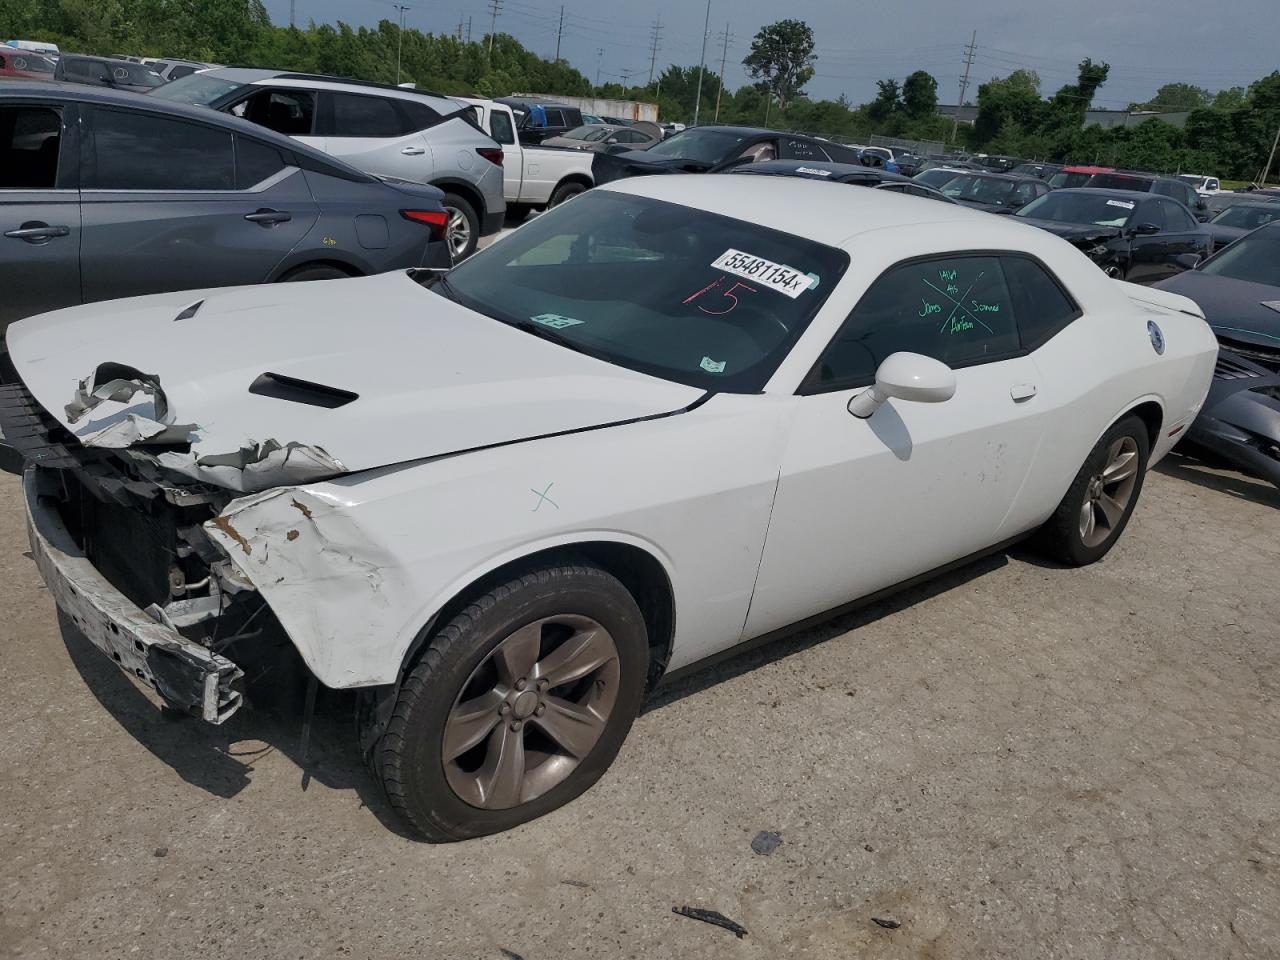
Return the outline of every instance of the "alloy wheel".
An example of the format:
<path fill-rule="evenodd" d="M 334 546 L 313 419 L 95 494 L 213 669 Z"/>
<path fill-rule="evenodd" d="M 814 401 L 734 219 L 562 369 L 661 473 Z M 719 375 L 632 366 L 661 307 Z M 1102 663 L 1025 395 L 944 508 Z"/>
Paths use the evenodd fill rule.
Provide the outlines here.
<path fill-rule="evenodd" d="M 1085 546 L 1092 548 L 1104 543 L 1121 522 L 1132 499 L 1138 476 L 1139 450 L 1136 439 L 1126 435 L 1118 438 L 1110 444 L 1103 469 L 1088 481 L 1079 518 L 1079 534 Z"/>
<path fill-rule="evenodd" d="M 519 628 L 497 645 L 474 670 L 456 699 L 445 723 L 442 754 L 447 781 L 458 797 L 474 807 L 505 810 L 530 801 L 561 784 L 591 752 L 607 725 L 619 692 L 620 663 L 616 644 L 608 631 L 595 620 L 581 615 L 567 614 L 543 618 Z"/>
<path fill-rule="evenodd" d="M 462 211 L 451 207 L 445 207 L 448 217 L 446 228 L 446 238 L 452 255 L 456 258 L 465 254 L 471 242 L 472 231 L 469 220 Z"/>

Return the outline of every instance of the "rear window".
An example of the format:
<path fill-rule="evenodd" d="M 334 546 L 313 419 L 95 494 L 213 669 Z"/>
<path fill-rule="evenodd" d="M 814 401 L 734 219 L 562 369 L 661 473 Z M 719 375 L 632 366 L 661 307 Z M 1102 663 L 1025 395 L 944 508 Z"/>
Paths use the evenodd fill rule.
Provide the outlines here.
<path fill-rule="evenodd" d="M 502 111 L 495 110 L 490 112 L 490 121 L 491 135 L 498 144 L 514 144 L 516 140 L 510 116 Z"/>
<path fill-rule="evenodd" d="M 1148 179 L 1120 174 L 1111 174 L 1103 173 L 1094 175 L 1087 181 L 1087 186 L 1091 188 L 1114 189 L 1124 189 L 1145 192 L 1151 192 L 1154 182 Z"/>
<path fill-rule="evenodd" d="M 454 269 L 434 290 L 488 316 L 616 364 L 700 388 L 737 392 L 758 392 L 837 284 L 849 263 L 845 252 L 755 224 L 652 199 L 594 190 L 546 213 Z"/>
<path fill-rule="evenodd" d="M 169 83 L 152 91 L 148 95 L 164 100 L 194 105 L 208 106 L 243 86 L 240 82 L 230 80 L 206 73 L 194 73 Z"/>

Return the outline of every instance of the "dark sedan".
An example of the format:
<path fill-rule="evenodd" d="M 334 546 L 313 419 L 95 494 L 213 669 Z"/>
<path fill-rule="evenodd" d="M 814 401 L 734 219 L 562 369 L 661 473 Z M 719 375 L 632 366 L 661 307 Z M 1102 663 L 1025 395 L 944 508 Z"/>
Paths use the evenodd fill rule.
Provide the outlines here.
<path fill-rule="evenodd" d="M 996 173 L 971 172 L 960 174 L 938 187 L 944 194 L 961 204 L 990 212 L 1005 213 L 1015 211 L 1051 191 L 1046 184 L 1036 179 Z"/>
<path fill-rule="evenodd" d="M 1151 283 L 1168 277 L 1184 269 L 1197 257 L 1209 255 L 1210 235 L 1184 205 L 1166 197 L 1130 191 L 1075 188 L 1054 191 L 1028 205 L 1016 214 L 1019 220 L 1039 227 L 1064 238 L 1083 251 L 1110 276 L 1134 282 Z"/>
<path fill-rule="evenodd" d="M 1256 201 L 1249 201 L 1229 206 L 1210 220 L 1205 226 L 1211 236 L 1214 252 L 1255 229 L 1280 219 L 1280 202 Z"/>
<path fill-rule="evenodd" d="M 1186 439 L 1280 486 L 1280 220 L 1254 230 L 1197 267 L 1160 284 L 1160 288 L 1192 298 L 1202 309 L 1220 342 L 1220 353 L 1208 396 Z"/>
<path fill-rule="evenodd" d="M 782 176 L 871 187 L 877 189 L 951 203 L 955 202 L 938 191 L 903 175 L 857 165 L 812 161 L 777 160 L 733 167 L 729 172 L 735 175 Z"/>
<path fill-rule="evenodd" d="M 440 190 L 422 185 L 383 182 L 288 138 L 237 118 L 198 108 L 87 86 L 14 80 L 0 88 L 0 275 L 23 280 L 9 283 L 0 302 L 0 338 L 10 322 L 44 311 L 87 302 L 186 289 L 369 274 L 397 268 L 449 265 Z"/>
<path fill-rule="evenodd" d="M 1009 171 L 1012 175 L 1031 177 L 1042 180 L 1047 181 L 1056 174 L 1062 171 L 1063 167 L 1057 164 L 1033 162 L 1024 162 L 1016 165 Z"/>
<path fill-rule="evenodd" d="M 643 151 L 625 151 L 613 153 L 596 153 L 592 167 L 595 184 L 601 184 L 637 175 L 720 172 L 736 165 L 782 159 L 825 161 L 854 164 L 859 163 L 859 151 L 834 143 L 806 136 L 756 128 L 717 126 L 702 126 L 684 130 Z"/>
<path fill-rule="evenodd" d="M 148 65 L 117 59 L 71 54 L 63 54 L 56 63 L 53 79 L 63 81 L 141 93 L 145 93 L 164 84 L 163 78 Z"/>

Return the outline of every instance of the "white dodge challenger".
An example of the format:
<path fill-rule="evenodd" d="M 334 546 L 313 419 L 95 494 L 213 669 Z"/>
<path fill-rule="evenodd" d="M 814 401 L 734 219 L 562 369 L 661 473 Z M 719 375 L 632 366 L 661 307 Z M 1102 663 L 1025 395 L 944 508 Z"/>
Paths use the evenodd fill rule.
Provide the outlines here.
<path fill-rule="evenodd" d="M 1216 340 L 1191 300 L 1110 280 L 1069 244 L 1031 226 L 922 199 L 782 178 L 694 177 L 636 178 L 593 191 L 538 218 L 447 274 L 413 272 L 317 283 L 175 293 L 73 308 L 22 321 L 7 333 L 15 382 L 0 389 L 0 425 L 29 463 L 24 481 L 33 554 L 64 616 L 168 706 L 220 723 L 241 705 L 242 687 L 283 655 L 298 663 L 306 682 L 359 689 L 360 745 L 395 807 L 422 837 L 440 842 L 497 832 L 555 809 L 585 791 L 609 767 L 652 684 L 702 660 L 1030 535 L 1068 565 L 1098 561 L 1117 541 L 1136 504 L 1147 468 L 1168 452 L 1203 403 L 1215 365 Z"/>

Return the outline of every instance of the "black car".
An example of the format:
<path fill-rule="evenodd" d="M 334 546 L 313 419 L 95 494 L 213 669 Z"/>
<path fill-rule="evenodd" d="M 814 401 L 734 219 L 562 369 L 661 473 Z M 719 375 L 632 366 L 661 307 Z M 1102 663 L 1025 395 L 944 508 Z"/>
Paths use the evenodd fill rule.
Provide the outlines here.
<path fill-rule="evenodd" d="M 779 160 L 740 165 L 727 172 L 736 175 L 771 176 L 783 176 L 871 187 L 877 189 L 951 203 L 956 203 L 938 191 L 903 175 L 865 166 L 816 161 Z"/>
<path fill-rule="evenodd" d="M 57 80 L 142 93 L 163 85 L 165 80 L 149 65 L 118 59 L 71 54 L 62 54 L 56 64 L 53 79 Z"/>
<path fill-rule="evenodd" d="M 963 164 L 948 164 L 944 165 L 928 164 L 920 171 L 913 175 L 914 181 L 934 189 L 939 189 L 944 185 L 962 174 L 972 172 L 973 168 Z"/>
<path fill-rule="evenodd" d="M 990 212 L 1006 213 L 1018 210 L 1030 202 L 1048 193 L 1051 189 L 1044 183 L 1036 179 L 996 173 L 974 172 L 960 174 L 938 187 L 944 194 L 961 204 Z"/>
<path fill-rule="evenodd" d="M 1109 172 L 1093 174 L 1083 185 L 1090 188 L 1123 190 L 1152 193 L 1172 198 L 1190 209 L 1196 218 L 1202 221 L 1209 219 L 1208 208 L 1203 198 L 1188 184 L 1180 180 L 1147 174 L 1122 172 Z"/>
<path fill-rule="evenodd" d="M 522 144 L 536 145 L 549 138 L 559 136 L 584 124 L 580 108 L 548 101 L 525 99 L 514 97 L 503 97 L 496 100 L 511 107 L 516 116 L 518 137 Z"/>
<path fill-rule="evenodd" d="M 1211 236 L 1214 252 L 1257 228 L 1280 219 L 1280 201 L 1256 201 L 1252 200 L 1229 206 L 1211 219 L 1205 226 Z"/>
<path fill-rule="evenodd" d="M 859 150 L 806 136 L 758 128 L 722 126 L 700 126 L 682 131 L 642 151 L 625 151 L 617 153 L 597 153 L 593 159 L 593 178 L 597 185 L 637 175 L 720 172 L 735 165 L 783 159 L 859 164 Z"/>
<path fill-rule="evenodd" d="M 1012 168 L 1021 162 L 1018 158 L 1000 155 L 985 155 L 976 157 L 973 162 L 983 169 L 1000 173 L 1011 172 Z"/>
<path fill-rule="evenodd" d="M 1023 162 L 1013 167 L 1009 172 L 1014 175 L 1034 178 L 1046 181 L 1063 169 L 1062 165 L 1049 163 L 1031 162 Z"/>
<path fill-rule="evenodd" d="M 1164 279 L 1190 266 L 1210 251 L 1210 235 L 1185 206 L 1167 197 L 1133 191 L 1075 188 L 1052 191 L 1020 210 L 1015 216 L 1022 222 L 1038 226 L 1073 243 L 1113 278 L 1149 283 Z"/>
<path fill-rule="evenodd" d="M 1196 267 L 1158 285 L 1163 289 L 1191 298 L 1200 306 L 1219 341 L 1220 351 L 1207 399 L 1187 435 L 1187 439 L 1280 487 L 1280 222 L 1274 222 L 1253 231 Z"/>

